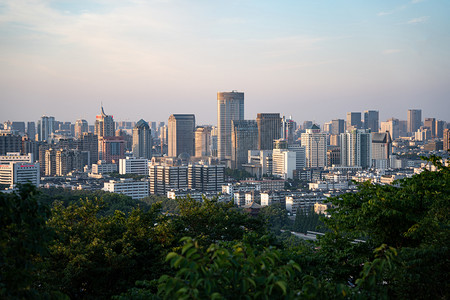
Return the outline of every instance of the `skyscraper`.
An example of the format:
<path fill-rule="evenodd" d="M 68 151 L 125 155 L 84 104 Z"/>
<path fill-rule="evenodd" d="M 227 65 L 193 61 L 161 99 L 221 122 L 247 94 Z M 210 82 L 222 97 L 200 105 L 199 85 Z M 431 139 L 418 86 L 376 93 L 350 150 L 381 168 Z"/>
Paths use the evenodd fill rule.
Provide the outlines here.
<path fill-rule="evenodd" d="M 42 116 L 40 121 L 39 140 L 42 141 L 47 141 L 48 143 L 51 134 L 55 131 L 54 126 L 55 121 L 54 117 L 44 116 L 46 115 Z"/>
<path fill-rule="evenodd" d="M 96 116 L 95 127 L 95 134 L 99 137 L 111 137 L 115 136 L 115 124 L 113 118 L 113 116 L 106 115 L 102 105 L 101 110 L 101 114 Z"/>
<path fill-rule="evenodd" d="M 168 124 L 168 156 L 173 157 L 177 157 L 182 153 L 186 153 L 190 155 L 190 156 L 194 156 L 194 148 L 195 114 L 174 114 L 169 117 Z"/>
<path fill-rule="evenodd" d="M 436 119 L 434 118 L 425 118 L 424 123 L 424 128 L 430 129 L 432 138 L 436 137 L 436 127 L 435 129 L 436 123 Z"/>
<path fill-rule="evenodd" d="M 196 157 L 209 156 L 211 155 L 211 133 L 212 129 L 211 126 L 200 126 L 196 128 L 195 135 L 195 155 Z"/>
<path fill-rule="evenodd" d="M 86 120 L 80 119 L 75 122 L 74 131 L 75 138 L 79 139 L 83 134 L 84 133 L 89 131 L 89 128 L 88 123 Z"/>
<path fill-rule="evenodd" d="M 255 150 L 258 145 L 258 126 L 256 120 L 232 120 L 232 149 L 231 164 L 232 168 L 237 169 L 241 168 L 242 164 L 248 163 L 248 150 Z"/>
<path fill-rule="evenodd" d="M 307 129 L 306 128 L 306 132 L 301 134 L 301 145 L 305 147 L 306 166 L 307 168 L 324 167 L 327 165 L 327 138 L 325 133 L 321 133 L 320 128 L 314 124 L 311 128 Z"/>
<path fill-rule="evenodd" d="M 387 169 L 390 165 L 390 160 L 392 153 L 392 141 L 389 132 L 381 132 L 379 133 L 372 133 L 372 167 L 379 169 Z"/>
<path fill-rule="evenodd" d="M 371 135 L 370 130 L 360 129 L 353 129 L 341 134 L 341 164 L 344 166 L 357 166 L 365 168 L 369 168 L 371 165 Z"/>
<path fill-rule="evenodd" d="M 27 135 L 29 139 L 35 141 L 36 137 L 36 127 L 35 122 L 27 122 Z"/>
<path fill-rule="evenodd" d="M 258 150 L 273 150 L 273 141 L 280 138 L 281 128 L 281 119 L 279 113 L 258 113 L 256 120 L 258 128 Z"/>
<path fill-rule="evenodd" d="M 344 132 L 345 132 L 345 121 L 342 119 L 335 119 L 331 121 L 331 134 L 334 135 L 338 135 Z"/>
<path fill-rule="evenodd" d="M 372 133 L 373 132 L 378 132 L 379 128 L 379 112 L 374 110 L 368 110 L 364 111 L 364 129 L 370 129 Z"/>
<path fill-rule="evenodd" d="M 231 143 L 232 126 L 231 121 L 234 120 L 244 120 L 244 94 L 236 91 L 230 92 L 218 92 L 217 94 L 218 108 L 217 106 L 218 118 L 218 159 L 231 159 L 232 150 Z"/>
<path fill-rule="evenodd" d="M 282 120 L 281 131 L 281 139 L 284 139 L 288 141 L 288 143 L 293 143 L 294 141 L 294 132 L 296 128 L 296 124 L 295 123 L 290 116 L 289 119 L 284 116 L 283 116 Z"/>
<path fill-rule="evenodd" d="M 357 129 L 361 129 L 362 128 L 361 117 L 361 113 L 359 112 L 348 112 L 347 115 L 347 130 L 351 128 L 352 127 Z"/>
<path fill-rule="evenodd" d="M 422 122 L 421 115 L 421 110 L 419 109 L 410 109 L 408 110 L 407 119 L 407 130 L 409 134 L 416 132 L 420 127 Z"/>
<path fill-rule="evenodd" d="M 399 120 L 394 118 L 392 118 L 385 122 L 381 122 L 381 132 L 389 132 L 391 139 L 394 140 L 398 138 L 400 133 L 400 129 Z"/>
<path fill-rule="evenodd" d="M 132 146 L 133 156 L 138 158 L 142 158 L 151 159 L 152 155 L 152 139 L 151 130 L 147 122 L 142 119 L 136 123 L 134 129 L 133 127 Z"/>

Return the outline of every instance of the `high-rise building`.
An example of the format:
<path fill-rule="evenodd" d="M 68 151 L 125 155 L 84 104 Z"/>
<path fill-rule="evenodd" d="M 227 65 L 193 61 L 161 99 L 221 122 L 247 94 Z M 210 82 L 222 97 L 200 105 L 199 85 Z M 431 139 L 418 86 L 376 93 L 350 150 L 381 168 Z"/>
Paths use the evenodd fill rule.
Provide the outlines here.
<path fill-rule="evenodd" d="M 374 110 L 368 110 L 364 111 L 364 129 L 368 129 L 372 131 L 370 132 L 378 132 L 379 128 L 379 112 Z"/>
<path fill-rule="evenodd" d="M 443 138 L 443 132 L 445 124 L 445 122 L 441 120 L 436 120 L 435 125 L 435 137 L 438 138 Z"/>
<path fill-rule="evenodd" d="M 224 180 L 225 166 L 221 165 L 205 165 L 196 164 L 188 166 L 188 189 L 194 189 L 201 192 L 217 192 L 222 190 L 222 185 L 224 185 Z"/>
<path fill-rule="evenodd" d="M 171 190 L 182 189 L 188 189 L 188 166 L 171 166 L 153 165 L 149 165 L 150 191 L 151 194 L 166 195 L 167 192 Z"/>
<path fill-rule="evenodd" d="M 272 155 L 272 174 L 281 178 L 286 179 L 292 179 L 294 176 L 294 171 L 296 168 L 296 152 L 285 149 L 274 149 Z"/>
<path fill-rule="evenodd" d="M 57 149 L 55 153 L 55 158 L 56 176 L 64 176 L 74 170 L 81 170 L 83 165 L 81 157 L 81 152 L 77 150 L 69 149 Z"/>
<path fill-rule="evenodd" d="M 55 121 L 54 117 L 50 116 L 45 116 L 45 115 L 41 117 L 38 135 L 39 137 L 39 141 L 45 141 L 49 142 L 51 134 L 55 131 L 54 125 Z"/>
<path fill-rule="evenodd" d="M 448 128 L 443 131 L 443 150 L 445 151 L 449 151 L 450 149 L 450 128 L 449 130 Z"/>
<path fill-rule="evenodd" d="M 119 162 L 119 174 L 134 174 L 148 176 L 149 172 L 148 161 L 149 160 L 145 158 L 127 157 L 124 159 L 120 159 Z"/>
<path fill-rule="evenodd" d="M 381 122 L 381 132 L 389 132 L 390 135 L 392 140 L 394 140 L 398 138 L 400 133 L 399 120 L 394 118 L 392 118 L 385 122 Z"/>
<path fill-rule="evenodd" d="M 341 134 L 341 165 L 346 166 L 358 166 L 363 168 L 367 168 L 371 167 L 371 152 L 372 148 L 371 141 L 371 135 L 370 130 L 360 129 L 354 129 L 345 133 Z"/>
<path fill-rule="evenodd" d="M 288 143 L 293 143 L 294 141 L 294 133 L 296 128 L 296 124 L 295 123 L 290 116 L 288 120 L 284 115 L 282 119 L 281 132 L 281 136 L 280 138 L 288 141 Z"/>
<path fill-rule="evenodd" d="M 77 149 L 81 151 L 85 151 L 89 152 L 89 159 L 88 164 L 90 164 L 97 163 L 98 159 L 98 149 L 99 145 L 98 140 L 98 136 L 90 132 L 84 132 L 77 141 Z"/>
<path fill-rule="evenodd" d="M 0 155 L 4 155 L 8 152 L 21 152 L 22 148 L 22 137 L 19 135 L 8 133 L 0 133 Z"/>
<path fill-rule="evenodd" d="M 342 119 L 335 119 L 331 121 L 331 132 L 329 132 L 333 135 L 340 135 L 340 134 L 345 132 L 345 121 Z"/>
<path fill-rule="evenodd" d="M 45 172 L 44 171 L 45 176 L 55 176 L 56 174 L 56 150 L 52 148 L 48 148 L 50 149 L 45 150 L 45 166 L 44 168 Z"/>
<path fill-rule="evenodd" d="M 152 139 L 151 130 L 147 122 L 142 119 L 138 121 L 133 129 L 132 146 L 133 156 L 138 158 L 142 158 L 151 159 L 152 155 Z"/>
<path fill-rule="evenodd" d="M 98 137 L 98 152 L 99 160 L 104 160 L 107 164 L 113 162 L 118 163 L 119 159 L 125 158 L 125 154 L 126 142 L 123 137 L 115 136 L 110 137 Z"/>
<path fill-rule="evenodd" d="M 21 184 L 30 183 L 38 187 L 40 183 L 40 170 L 39 163 L 24 162 L 16 161 L 17 162 L 0 163 L 0 184 L 4 185 L 8 185 L 12 188 L 14 188 L 16 184 Z"/>
<path fill-rule="evenodd" d="M 422 111 L 419 109 L 410 109 L 408 110 L 407 119 L 407 132 L 410 134 L 414 134 L 420 127 L 422 122 L 422 118 L 421 115 Z"/>
<path fill-rule="evenodd" d="M 248 162 L 248 151 L 256 149 L 258 145 L 258 126 L 256 120 L 232 120 L 232 134 L 231 138 L 232 142 L 232 149 L 231 164 L 232 168 L 237 169 L 241 168 L 243 163 L 244 164 Z"/>
<path fill-rule="evenodd" d="M 193 114 L 174 114 L 169 117 L 168 124 L 168 156 L 172 157 L 176 157 L 183 153 L 186 153 L 191 156 L 194 156 L 194 147 L 195 115 Z"/>
<path fill-rule="evenodd" d="M 231 120 L 244 120 L 244 94 L 236 91 L 230 92 L 218 92 L 217 94 L 218 108 L 217 106 L 218 118 L 218 159 L 231 159 L 232 151 L 231 137 L 232 131 L 232 127 Z"/>
<path fill-rule="evenodd" d="M 83 134 L 84 133 L 89 131 L 89 126 L 87 121 L 82 119 L 80 119 L 76 121 L 74 127 L 74 132 L 75 138 L 79 139 Z"/>
<path fill-rule="evenodd" d="M 211 133 L 212 129 L 211 126 L 199 126 L 196 128 L 195 135 L 195 156 L 198 157 L 207 156 L 211 156 Z"/>
<path fill-rule="evenodd" d="M 351 128 L 361 129 L 362 127 L 361 116 L 361 112 L 348 112 L 347 115 L 347 130 L 349 130 Z"/>
<path fill-rule="evenodd" d="M 390 161 L 392 153 L 392 141 L 389 132 L 381 132 L 379 133 L 372 133 L 372 167 L 379 169 L 387 169 L 390 165 Z"/>
<path fill-rule="evenodd" d="M 281 119 L 279 113 L 258 113 L 256 120 L 258 128 L 258 150 L 273 150 L 273 141 L 280 138 L 281 128 Z"/>
<path fill-rule="evenodd" d="M 101 110 L 101 114 L 96 116 L 95 127 L 95 131 L 94 133 L 99 137 L 113 137 L 115 134 L 115 123 L 113 119 L 113 116 L 107 115 L 106 115 L 102 105 Z"/>
<path fill-rule="evenodd" d="M 431 137 L 434 138 L 436 137 L 436 127 L 435 129 L 436 123 L 436 119 L 434 118 L 425 118 L 423 126 L 423 128 L 425 128 L 431 131 Z"/>
<path fill-rule="evenodd" d="M 330 167 L 334 165 L 340 165 L 341 161 L 340 151 L 341 151 L 340 147 L 336 146 L 329 146 L 327 152 L 327 166 Z"/>
<path fill-rule="evenodd" d="M 27 132 L 26 132 L 29 139 L 34 141 L 36 137 L 36 129 L 35 122 L 27 122 Z"/>
<path fill-rule="evenodd" d="M 309 168 L 316 168 L 325 167 L 327 163 L 327 138 L 326 133 L 322 133 L 317 125 L 313 124 L 310 129 L 306 129 L 306 132 L 301 134 L 301 146 L 305 147 L 306 167 Z"/>

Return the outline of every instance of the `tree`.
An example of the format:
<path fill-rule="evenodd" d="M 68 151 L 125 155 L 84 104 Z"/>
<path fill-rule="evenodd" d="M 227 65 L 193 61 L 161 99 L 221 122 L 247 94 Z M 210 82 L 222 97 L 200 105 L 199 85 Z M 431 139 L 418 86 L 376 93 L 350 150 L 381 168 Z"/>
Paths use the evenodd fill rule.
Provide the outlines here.
<path fill-rule="evenodd" d="M 37 189 L 32 185 L 26 184 L 18 187 L 18 191 L 10 194 L 0 193 L 0 298 L 34 298 L 38 297 L 38 293 L 33 285 L 36 280 L 36 267 L 35 258 L 46 254 L 47 250 L 47 244 L 50 240 L 52 236 L 51 232 L 45 225 L 46 220 L 50 213 L 50 208 L 36 200 Z"/>
<path fill-rule="evenodd" d="M 268 229 L 274 232 L 279 233 L 280 229 L 285 229 L 290 227 L 291 223 L 287 214 L 288 212 L 283 205 L 279 203 L 276 203 L 271 205 L 263 207 L 260 211 L 258 215 L 260 217 L 264 220 L 268 226 Z"/>

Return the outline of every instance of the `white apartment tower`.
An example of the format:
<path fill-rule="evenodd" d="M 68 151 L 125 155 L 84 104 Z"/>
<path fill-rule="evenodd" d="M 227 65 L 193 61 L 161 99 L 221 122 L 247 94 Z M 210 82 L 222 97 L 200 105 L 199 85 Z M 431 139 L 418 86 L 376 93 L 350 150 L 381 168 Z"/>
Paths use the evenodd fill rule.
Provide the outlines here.
<path fill-rule="evenodd" d="M 305 146 L 305 150 L 306 168 L 319 168 L 327 166 L 327 138 L 326 133 L 322 133 L 319 127 L 314 124 L 310 129 L 306 129 L 306 132 L 301 134 L 301 143 L 304 148 Z"/>

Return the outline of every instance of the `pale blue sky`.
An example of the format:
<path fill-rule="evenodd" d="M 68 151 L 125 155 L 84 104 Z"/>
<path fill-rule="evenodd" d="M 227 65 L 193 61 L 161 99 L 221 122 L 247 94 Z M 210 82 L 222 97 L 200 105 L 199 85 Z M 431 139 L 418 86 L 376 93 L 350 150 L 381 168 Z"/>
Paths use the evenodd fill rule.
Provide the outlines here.
<path fill-rule="evenodd" d="M 166 121 L 171 113 L 195 113 L 198 123 L 217 123 L 216 91 L 245 91 L 246 119 L 255 118 L 257 112 L 279 112 L 283 115 L 291 115 L 296 121 L 313 120 L 322 123 L 335 118 L 344 118 L 347 111 L 379 110 L 381 121 L 394 116 L 405 120 L 407 108 L 422 108 L 422 116 L 450 120 L 450 0 L 371 1 L 301 0 L 293 1 L 170 1 L 110 0 L 88 1 L 44 1 L 1 0 L 0 5 L 0 120 L 37 120 L 42 114 L 53 115 L 59 120 L 74 121 L 81 117 L 92 123 L 103 100 L 106 112 L 114 115 L 115 119 L 136 121 L 142 118 L 151 121 Z"/>

